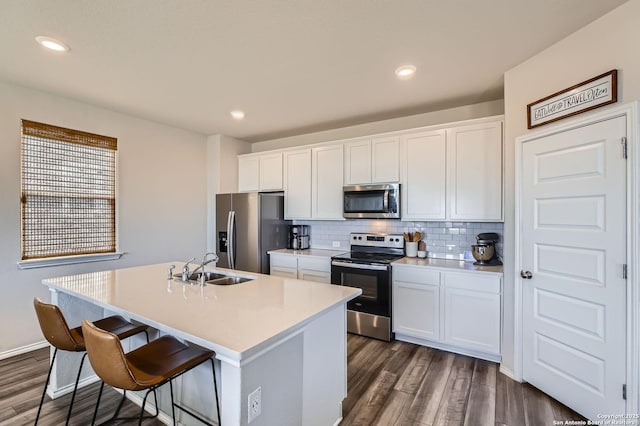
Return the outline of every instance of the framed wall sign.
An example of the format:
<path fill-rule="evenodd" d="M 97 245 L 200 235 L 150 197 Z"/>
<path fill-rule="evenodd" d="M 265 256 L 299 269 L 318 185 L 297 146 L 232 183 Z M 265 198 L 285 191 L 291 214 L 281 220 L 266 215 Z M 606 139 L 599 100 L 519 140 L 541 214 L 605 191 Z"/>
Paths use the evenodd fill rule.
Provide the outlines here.
<path fill-rule="evenodd" d="M 530 129 L 612 103 L 617 102 L 617 69 L 605 73 L 558 92 L 527 105 L 528 128 Z"/>

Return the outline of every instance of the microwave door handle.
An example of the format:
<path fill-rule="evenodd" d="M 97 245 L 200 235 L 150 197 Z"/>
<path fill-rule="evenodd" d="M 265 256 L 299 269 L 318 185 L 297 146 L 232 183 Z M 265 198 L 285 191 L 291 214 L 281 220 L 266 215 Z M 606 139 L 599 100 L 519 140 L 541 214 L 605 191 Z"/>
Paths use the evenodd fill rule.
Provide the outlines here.
<path fill-rule="evenodd" d="M 384 213 L 388 213 L 389 211 L 389 190 L 385 190 L 384 192 L 383 203 L 383 211 Z"/>

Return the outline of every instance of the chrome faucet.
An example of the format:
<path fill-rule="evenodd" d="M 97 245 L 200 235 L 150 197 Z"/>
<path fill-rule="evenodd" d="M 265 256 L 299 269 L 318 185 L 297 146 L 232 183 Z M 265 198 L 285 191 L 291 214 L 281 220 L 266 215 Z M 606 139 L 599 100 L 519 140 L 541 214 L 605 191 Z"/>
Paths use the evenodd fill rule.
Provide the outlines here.
<path fill-rule="evenodd" d="M 189 267 L 189 263 L 195 260 L 195 257 L 190 258 L 192 259 L 187 260 L 183 266 L 182 271 L 182 281 L 187 282 L 189 279 L 190 274 Z"/>
<path fill-rule="evenodd" d="M 218 262 L 219 258 L 216 253 L 211 252 L 207 252 L 203 257 L 202 263 L 195 269 L 192 272 L 192 274 L 201 269 L 204 270 L 204 266 L 208 264 L 214 262 Z M 213 256 L 209 259 L 207 259 L 208 256 Z"/>

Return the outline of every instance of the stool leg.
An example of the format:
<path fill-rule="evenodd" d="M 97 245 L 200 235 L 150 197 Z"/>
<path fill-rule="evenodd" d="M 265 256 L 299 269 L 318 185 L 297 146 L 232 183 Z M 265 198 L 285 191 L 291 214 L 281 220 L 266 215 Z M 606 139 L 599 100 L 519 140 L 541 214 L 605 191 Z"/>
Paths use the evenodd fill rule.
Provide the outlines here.
<path fill-rule="evenodd" d="M 86 351 L 82 357 L 80 365 L 74 387 L 71 399 L 69 406 L 68 413 L 65 425 L 68 426 L 72 411 L 73 405 L 77 390 L 79 381 L 81 375 L 83 364 L 87 355 Z"/>
<path fill-rule="evenodd" d="M 216 403 L 217 410 L 218 426 L 221 426 L 221 418 L 219 400 L 218 396 L 217 383 L 216 376 L 214 359 L 210 358 L 213 373 L 214 387 Z"/>
<path fill-rule="evenodd" d="M 91 424 L 92 426 L 96 424 L 95 423 L 97 416 L 100 401 L 104 386 L 104 382 L 102 380 L 95 409 Z"/>
<path fill-rule="evenodd" d="M 143 404 L 142 402 L 140 413 L 138 421 L 138 425 L 141 426 L 145 409 L 146 401 L 149 394 L 153 389 L 154 391 L 153 387 L 146 392 L 144 397 L 143 400 Z M 157 411 L 157 406 L 156 409 Z"/>
<path fill-rule="evenodd" d="M 50 367 L 47 376 L 43 391 L 34 424 L 34 426 L 37 425 L 41 411 L 46 392 L 47 387 L 50 380 L 50 376 L 52 371 L 53 365 L 55 361 L 58 349 L 56 348 L 55 348 Z"/>
<path fill-rule="evenodd" d="M 170 386 L 171 402 L 172 410 L 173 426 L 177 425 L 176 424 L 175 411 L 175 406 L 173 394 L 172 380 L 170 378 L 169 382 Z"/>

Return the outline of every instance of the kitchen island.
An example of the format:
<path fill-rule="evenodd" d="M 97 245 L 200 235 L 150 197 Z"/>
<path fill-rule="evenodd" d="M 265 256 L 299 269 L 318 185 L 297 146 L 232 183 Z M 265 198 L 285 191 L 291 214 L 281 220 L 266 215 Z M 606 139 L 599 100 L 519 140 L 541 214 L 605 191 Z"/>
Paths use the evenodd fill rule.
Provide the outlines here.
<path fill-rule="evenodd" d="M 216 269 L 224 273 L 235 273 L 253 278 L 248 282 L 227 286 L 191 284 L 167 278 L 168 263 L 54 278 L 43 280 L 52 293 L 52 302 L 61 307 L 71 327 L 77 326 L 83 318 L 94 319 L 113 313 L 147 324 L 157 331 L 215 351 L 221 402 L 222 425 L 247 425 L 249 420 L 249 395 L 260 388 L 260 413 L 252 420 L 251 425 L 336 425 L 341 418 L 341 403 L 346 394 L 346 303 L 361 293 L 360 289 L 330 285 L 272 276 Z M 177 392 L 179 400 L 193 410 L 211 419 L 216 418 L 210 367 L 202 365 L 178 380 Z M 53 396 L 66 393 L 70 389 L 79 360 L 76 354 L 66 353 L 58 358 L 48 393 Z M 160 395 L 160 408 L 167 411 L 168 390 Z M 133 348 L 144 343 L 143 337 L 135 337 L 128 343 Z M 90 370 L 83 379 L 83 385 L 96 379 Z M 181 423 L 191 424 L 190 416 L 182 416 Z M 165 413 L 160 419 L 169 420 Z"/>

